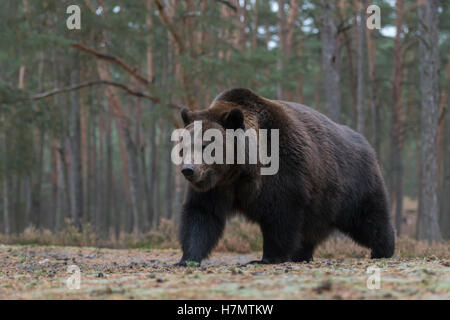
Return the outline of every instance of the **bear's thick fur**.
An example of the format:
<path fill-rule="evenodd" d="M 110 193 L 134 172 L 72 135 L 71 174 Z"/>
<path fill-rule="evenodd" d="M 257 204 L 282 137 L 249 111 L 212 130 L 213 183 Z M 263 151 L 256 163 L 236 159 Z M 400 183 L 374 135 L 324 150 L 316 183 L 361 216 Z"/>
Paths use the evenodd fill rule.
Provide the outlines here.
<path fill-rule="evenodd" d="M 207 110 L 195 112 L 183 110 L 182 117 L 187 128 L 196 120 L 228 128 L 279 129 L 279 172 L 274 175 L 258 175 L 259 170 L 255 170 L 246 165 L 220 165 L 220 174 L 204 166 L 194 169 L 198 171 L 212 171 L 219 177 L 215 183 L 204 190 L 198 190 L 191 180 L 182 210 L 180 240 L 183 252 L 180 265 L 190 261 L 200 262 L 209 255 L 223 233 L 227 218 L 233 214 L 238 213 L 259 224 L 263 235 L 263 255 L 260 263 L 281 263 L 287 261 L 311 261 L 315 247 L 334 230 L 339 230 L 360 244 L 371 249 L 371 258 L 390 258 L 394 252 L 394 233 L 391 225 L 385 186 L 374 151 L 364 137 L 346 126 L 335 123 L 321 113 L 301 104 L 266 99 L 247 89 L 233 89 L 219 94 Z"/>

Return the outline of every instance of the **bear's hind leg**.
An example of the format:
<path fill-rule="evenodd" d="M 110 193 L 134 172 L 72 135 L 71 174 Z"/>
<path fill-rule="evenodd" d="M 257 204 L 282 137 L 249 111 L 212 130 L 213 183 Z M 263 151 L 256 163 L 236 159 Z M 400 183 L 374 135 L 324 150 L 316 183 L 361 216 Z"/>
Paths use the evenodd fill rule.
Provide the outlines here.
<path fill-rule="evenodd" d="M 395 246 L 394 233 L 392 227 L 390 223 L 380 223 L 371 221 L 364 225 L 360 225 L 356 230 L 351 231 L 349 234 L 356 242 L 362 245 L 371 249 L 371 259 L 390 258 L 394 253 Z"/>
<path fill-rule="evenodd" d="M 303 242 L 300 248 L 295 251 L 292 257 L 292 261 L 295 262 L 308 262 L 312 260 L 313 260 L 313 254 L 315 247 L 316 246 L 310 243 Z"/>
<path fill-rule="evenodd" d="M 251 263 L 274 264 L 286 262 L 290 260 L 290 253 L 296 250 L 296 246 L 299 242 L 299 237 L 298 228 L 289 223 L 284 223 L 281 221 L 271 221 L 271 223 L 261 224 L 261 229 L 263 236 L 263 256 L 261 261 L 255 261 Z"/>
<path fill-rule="evenodd" d="M 391 224 L 388 211 L 387 206 L 378 204 L 372 205 L 366 204 L 360 215 L 354 219 L 351 227 L 341 231 L 347 233 L 353 240 L 362 245 L 371 249 L 371 259 L 386 258 L 390 258 L 394 254 L 395 246 L 395 240 L 394 231 Z M 385 201 L 381 201 L 382 204 Z"/>

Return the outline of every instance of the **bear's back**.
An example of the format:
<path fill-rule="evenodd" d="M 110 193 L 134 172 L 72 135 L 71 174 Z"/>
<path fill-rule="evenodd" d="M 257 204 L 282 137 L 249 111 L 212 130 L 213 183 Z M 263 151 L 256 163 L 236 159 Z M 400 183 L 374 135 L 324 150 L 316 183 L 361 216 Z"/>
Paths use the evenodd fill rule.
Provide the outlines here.
<path fill-rule="evenodd" d="M 336 123 L 323 114 L 305 105 L 293 102 L 278 100 L 271 100 L 260 96 L 248 89 L 244 88 L 235 88 L 223 92 L 216 97 L 211 105 L 212 107 L 220 105 L 220 102 L 228 102 L 239 106 L 245 110 L 259 115 L 260 120 L 269 118 L 272 121 L 281 122 L 277 124 L 272 123 L 272 127 L 279 127 L 280 129 L 290 124 L 289 127 L 298 129 L 298 134 L 302 135 L 306 134 L 319 145 L 323 143 L 333 146 L 340 152 L 362 151 L 365 153 L 373 153 L 371 146 L 363 136 L 347 126 Z M 263 123 L 259 123 L 260 127 L 264 127 Z"/>

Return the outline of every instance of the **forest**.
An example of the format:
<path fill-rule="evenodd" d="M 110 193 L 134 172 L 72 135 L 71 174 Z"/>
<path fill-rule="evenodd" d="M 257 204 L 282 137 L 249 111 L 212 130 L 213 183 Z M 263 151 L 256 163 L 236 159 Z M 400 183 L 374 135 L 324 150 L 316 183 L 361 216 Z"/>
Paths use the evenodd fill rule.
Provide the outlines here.
<path fill-rule="evenodd" d="M 22 0 L 1 2 L 0 19 L 0 237 L 2 242 L 37 242 L 58 243 L 51 235 L 89 232 L 96 238 L 89 244 L 106 245 L 132 239 L 161 242 L 176 229 L 187 184 L 170 158 L 172 130 L 182 126 L 179 109 L 185 106 L 192 110 L 206 109 L 219 92 L 236 87 L 248 88 L 267 98 L 294 101 L 307 105 L 362 133 L 375 149 L 389 192 L 393 223 L 397 236 L 430 241 L 450 240 L 450 117 L 449 113 L 450 41 L 450 2 L 416 0 L 263 0 L 175 0 L 109 1 Z M 69 29 L 67 7 L 74 4 L 80 7 L 80 28 Z M 380 28 L 367 28 L 368 19 L 379 12 Z"/>

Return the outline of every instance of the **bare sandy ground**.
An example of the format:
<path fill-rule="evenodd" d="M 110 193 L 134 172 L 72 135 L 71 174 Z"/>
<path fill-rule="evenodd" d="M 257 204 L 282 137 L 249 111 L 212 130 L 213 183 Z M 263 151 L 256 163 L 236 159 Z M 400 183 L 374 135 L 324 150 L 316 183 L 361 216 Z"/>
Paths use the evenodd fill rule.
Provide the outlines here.
<path fill-rule="evenodd" d="M 10 246 L 0 245 L 0 299 L 450 299 L 450 260 L 432 256 L 425 258 L 394 258 L 374 261 L 366 258 L 332 259 L 319 258 L 310 263 L 286 263 L 278 265 L 242 265 L 247 262 L 259 258 L 260 254 L 215 253 L 199 267 L 190 267 L 184 268 L 171 266 L 181 257 L 179 250 L 128 250 L 68 247 L 38 246 Z M 68 272 L 69 266 L 75 271 L 79 269 L 79 288 L 75 290 L 78 274 Z M 378 271 L 380 276 L 380 288 L 376 290 L 376 275 Z M 368 273 L 369 266 L 375 267 L 377 271 Z"/>

